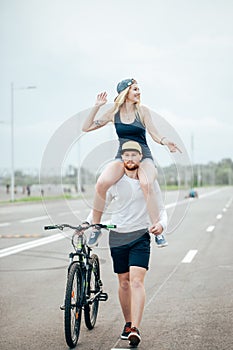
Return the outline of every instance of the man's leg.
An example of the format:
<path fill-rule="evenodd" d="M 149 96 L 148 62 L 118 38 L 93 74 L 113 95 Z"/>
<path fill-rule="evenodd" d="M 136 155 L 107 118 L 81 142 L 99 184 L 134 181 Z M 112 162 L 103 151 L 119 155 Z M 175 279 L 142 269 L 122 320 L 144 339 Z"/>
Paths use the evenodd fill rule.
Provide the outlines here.
<path fill-rule="evenodd" d="M 144 280 L 147 269 L 136 266 L 130 266 L 130 272 L 129 274 L 131 290 L 131 318 L 132 326 L 137 328 L 141 325 L 140 324 L 142 318 L 145 302 L 145 293 Z"/>
<path fill-rule="evenodd" d="M 118 274 L 119 286 L 118 292 L 119 298 L 120 303 L 125 320 L 126 324 L 127 322 L 131 322 L 131 292 L 129 276 L 129 272 L 125 272 L 127 273 Z"/>

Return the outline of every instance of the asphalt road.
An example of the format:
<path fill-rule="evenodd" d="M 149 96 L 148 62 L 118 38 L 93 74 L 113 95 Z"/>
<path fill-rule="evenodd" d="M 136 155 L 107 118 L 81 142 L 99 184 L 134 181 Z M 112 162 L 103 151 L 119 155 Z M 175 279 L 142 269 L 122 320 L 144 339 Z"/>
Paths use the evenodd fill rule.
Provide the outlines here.
<path fill-rule="evenodd" d="M 166 350 L 233 350 L 233 228 L 233 187 L 218 189 L 203 189 L 200 193 L 200 198 L 181 202 L 178 206 L 173 205 L 178 198 L 176 193 L 167 194 L 165 200 L 170 220 L 171 232 L 167 236 L 169 247 L 158 249 L 152 239 L 152 251 L 149 270 L 146 279 L 146 290 L 147 296 L 145 310 L 140 329 L 142 338 L 139 348 L 145 350 L 151 349 Z M 1 319 L 0 350 L 27 349 L 54 350 L 67 349 L 63 329 L 63 312 L 59 310 L 59 306 L 63 301 L 69 253 L 71 249 L 70 240 L 57 232 L 50 234 L 43 231 L 43 226 L 52 222 L 79 222 L 85 218 L 89 210 L 88 205 L 84 206 L 83 201 L 49 202 L 44 207 L 38 204 L 23 204 L 0 206 L 0 246 Z M 128 342 L 118 339 L 124 323 L 117 298 L 117 279 L 112 270 L 111 258 L 108 251 L 106 234 L 102 239 L 99 247 L 93 250 L 101 257 L 101 271 L 105 289 L 109 296 L 109 301 L 101 303 L 96 326 L 91 332 L 86 329 L 83 321 L 79 343 L 77 348 L 81 350 L 97 350 L 128 349 Z M 181 224 L 174 230 L 176 223 L 182 218 Z"/>

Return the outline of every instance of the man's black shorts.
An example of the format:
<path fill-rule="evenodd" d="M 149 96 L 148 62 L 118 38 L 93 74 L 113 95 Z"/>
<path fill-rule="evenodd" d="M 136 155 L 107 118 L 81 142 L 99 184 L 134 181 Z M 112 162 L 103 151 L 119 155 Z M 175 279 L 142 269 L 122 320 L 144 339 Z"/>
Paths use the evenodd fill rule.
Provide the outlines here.
<path fill-rule="evenodd" d="M 147 231 L 141 235 L 137 238 L 133 240 L 128 240 L 127 244 L 119 245 L 110 245 L 111 254 L 113 262 L 113 266 L 114 272 L 119 274 L 129 272 L 129 266 L 136 266 L 144 268 L 148 270 L 148 267 L 150 255 L 150 235 L 148 231 Z M 121 233 L 114 233 L 110 232 L 110 244 L 111 242 L 112 235 L 119 235 L 123 238 L 123 234 L 128 236 L 128 234 Z"/>

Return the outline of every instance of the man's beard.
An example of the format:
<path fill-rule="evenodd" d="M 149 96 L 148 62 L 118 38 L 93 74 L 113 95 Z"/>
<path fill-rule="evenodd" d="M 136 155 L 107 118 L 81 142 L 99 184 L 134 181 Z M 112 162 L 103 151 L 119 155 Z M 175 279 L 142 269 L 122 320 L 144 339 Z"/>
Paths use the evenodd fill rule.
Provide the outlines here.
<path fill-rule="evenodd" d="M 129 171 L 133 171 L 139 168 L 139 165 L 131 162 L 130 163 L 128 162 L 124 162 L 124 167 Z"/>

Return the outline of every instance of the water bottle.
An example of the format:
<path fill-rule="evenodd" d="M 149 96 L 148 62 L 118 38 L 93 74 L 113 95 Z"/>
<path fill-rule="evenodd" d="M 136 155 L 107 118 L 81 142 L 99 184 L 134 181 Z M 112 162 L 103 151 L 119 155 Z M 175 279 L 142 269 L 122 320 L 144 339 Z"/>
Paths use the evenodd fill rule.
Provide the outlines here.
<path fill-rule="evenodd" d="M 76 245 L 76 249 L 79 251 L 83 250 L 82 249 L 83 243 L 83 236 L 81 235 L 79 235 L 77 239 Z"/>

